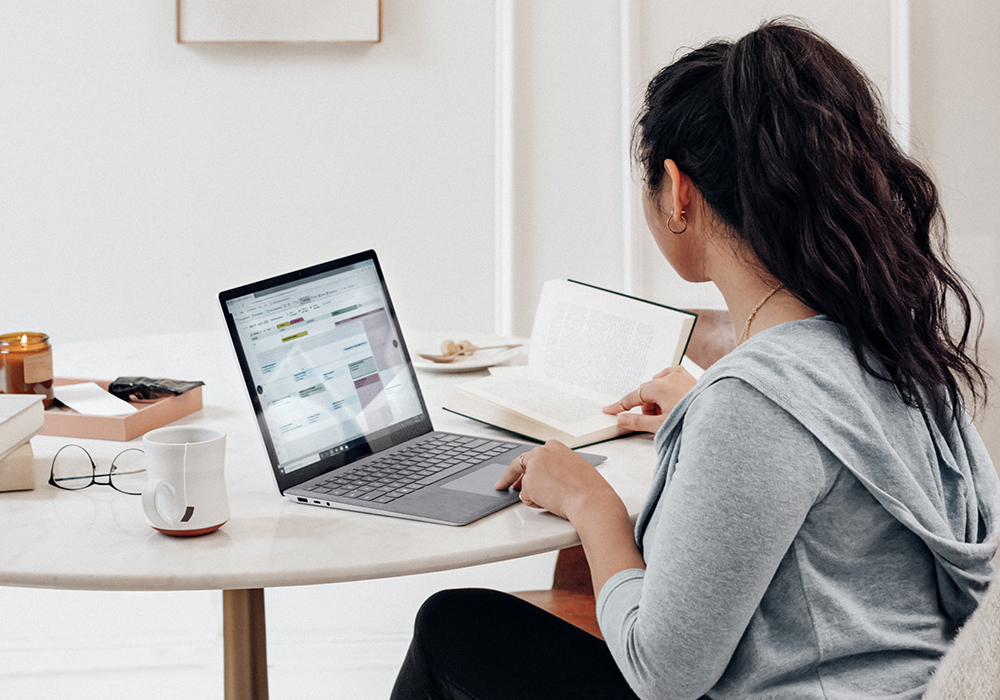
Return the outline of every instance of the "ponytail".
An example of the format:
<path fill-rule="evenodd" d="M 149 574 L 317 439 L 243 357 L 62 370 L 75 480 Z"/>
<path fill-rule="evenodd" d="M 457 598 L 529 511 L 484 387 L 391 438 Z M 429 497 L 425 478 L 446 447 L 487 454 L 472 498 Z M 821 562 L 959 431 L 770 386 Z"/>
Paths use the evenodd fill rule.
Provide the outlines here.
<path fill-rule="evenodd" d="M 648 191 L 658 192 L 663 180 L 663 160 L 673 158 L 720 220 L 753 251 L 765 269 L 805 304 L 845 326 L 859 363 L 869 374 L 894 384 L 906 404 L 957 413 L 961 404 L 960 385 L 967 386 L 974 401 L 985 403 L 988 378 L 974 357 L 983 322 L 973 331 L 973 309 L 982 307 L 952 265 L 946 253 L 946 229 L 936 189 L 928 174 L 903 154 L 890 135 L 875 88 L 850 60 L 813 32 L 785 21 L 767 23 L 734 43 L 716 42 L 691 52 L 663 70 L 651 81 L 634 133 L 637 157 L 644 166 Z M 950 305 L 959 315 L 950 327 Z"/>

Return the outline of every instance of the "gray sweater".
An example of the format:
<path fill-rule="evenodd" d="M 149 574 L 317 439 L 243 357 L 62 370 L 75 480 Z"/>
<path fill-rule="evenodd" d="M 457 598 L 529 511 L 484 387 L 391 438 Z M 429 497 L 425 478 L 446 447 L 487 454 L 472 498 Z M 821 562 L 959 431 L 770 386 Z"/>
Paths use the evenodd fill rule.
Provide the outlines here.
<path fill-rule="evenodd" d="M 711 368 L 669 416 L 654 439 L 659 460 L 651 492 L 637 522 L 636 537 L 648 568 L 619 572 L 603 586 L 597 600 L 598 620 L 613 657 L 641 698 L 761 698 L 776 699 L 919 698 L 958 626 L 971 614 L 993 576 L 994 541 L 988 536 L 1000 530 L 1000 483 L 985 448 L 966 414 L 961 421 L 937 420 L 902 403 L 894 387 L 863 372 L 841 326 L 821 316 L 764 330 Z"/>

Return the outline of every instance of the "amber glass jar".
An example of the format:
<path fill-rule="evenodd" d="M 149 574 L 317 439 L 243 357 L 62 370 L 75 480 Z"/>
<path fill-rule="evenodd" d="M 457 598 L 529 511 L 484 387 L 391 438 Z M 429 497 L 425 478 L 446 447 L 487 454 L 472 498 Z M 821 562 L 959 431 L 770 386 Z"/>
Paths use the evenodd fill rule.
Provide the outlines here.
<path fill-rule="evenodd" d="M 38 394 L 46 396 L 43 403 L 47 407 L 54 402 L 52 352 L 47 334 L 26 332 L 0 335 L 0 392 L 14 394 Z"/>

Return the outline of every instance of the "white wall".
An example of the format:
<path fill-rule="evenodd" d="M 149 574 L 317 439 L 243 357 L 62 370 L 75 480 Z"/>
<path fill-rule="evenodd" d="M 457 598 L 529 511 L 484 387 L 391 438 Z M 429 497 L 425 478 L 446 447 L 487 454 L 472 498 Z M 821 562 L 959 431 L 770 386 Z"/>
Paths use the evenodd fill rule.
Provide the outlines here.
<path fill-rule="evenodd" d="M 618 3 L 598 0 L 548 0 L 544 2 L 520 1 L 514 5 L 514 152 L 513 156 L 514 268 L 515 331 L 528 334 L 542 282 L 555 278 L 572 278 L 615 289 L 621 289 L 621 167 L 620 32 Z"/>
<path fill-rule="evenodd" d="M 912 0 L 911 64 L 912 68 L 912 134 L 914 155 L 928 165 L 938 184 L 949 230 L 950 248 L 957 266 L 972 285 L 983 305 L 985 328 L 981 347 L 983 360 L 994 377 L 1000 377 L 1000 195 L 1000 21 L 1000 4 L 983 0 L 966 0 L 944 3 L 927 0 Z M 1000 467 L 1000 386 L 994 381 L 990 410 L 976 414 L 977 422 L 996 465 Z"/>
<path fill-rule="evenodd" d="M 492 2 L 386 0 L 382 43 L 374 45 L 324 45 L 200 46 L 175 43 L 175 0 L 40 2 L 1 1 L 0 22 L 0 229 L 4 235 L 5 289 L 25 292 L 0 298 L 0 327 L 44 331 L 53 337 L 57 373 L 60 344 L 77 338 L 209 328 L 217 323 L 215 295 L 222 289 L 372 247 L 379 251 L 403 322 L 430 328 L 447 325 L 492 330 L 494 190 L 494 6 Z"/>
<path fill-rule="evenodd" d="M 994 3 L 913 1 L 711 0 L 690 4 L 657 0 L 383 0 L 383 41 L 375 46 L 182 46 L 174 43 L 174 0 L 43 2 L 0 1 L 0 224 L 4 246 L 0 330 L 44 330 L 54 337 L 56 361 L 74 339 L 215 327 L 215 294 L 223 288 L 370 247 L 379 250 L 397 307 L 406 326 L 487 331 L 508 320 L 516 332 L 528 332 L 537 292 L 548 277 L 572 277 L 682 305 L 722 304 L 711 289 L 684 284 L 667 268 L 647 238 L 626 156 L 628 130 L 644 82 L 682 46 L 749 31 L 763 16 L 800 13 L 861 63 L 890 94 L 910 77 L 915 151 L 930 163 L 942 186 L 957 262 L 977 287 L 986 307 L 988 356 L 999 372 L 998 297 L 998 148 L 1000 17 Z M 0 694 L 19 678 L 27 688 L 67 666 L 84 687 L 102 687 L 110 676 L 89 678 L 73 651 L 87 647 L 128 688 L 127 666 L 147 658 L 185 678 L 200 655 L 219 665 L 217 594 L 95 594 L 0 590 L 0 606 L 18 613 L 0 637 Z M 378 662 L 376 688 L 384 688 L 419 600 L 432 589 L 462 583 L 527 589 L 544 585 L 553 561 L 551 557 L 434 577 L 269 592 L 274 698 L 292 694 L 296 685 L 286 674 L 307 659 L 334 669 L 358 649 Z M 892 61 L 892 34 L 900 12 L 911 20 L 912 71 Z M 1000 421 L 987 414 L 982 425 L 992 452 L 1000 456 Z M 509 320 L 495 316 L 496 291 L 514 301 Z M 509 278 L 496 278 L 497 251 L 510 249 Z M 510 73 L 498 72 L 497 56 L 513 55 Z M 156 624 L 164 619 L 178 624 L 157 637 Z M 105 625 L 102 617 L 116 605 L 125 611 Z M 364 612 L 382 605 L 375 619 Z"/>

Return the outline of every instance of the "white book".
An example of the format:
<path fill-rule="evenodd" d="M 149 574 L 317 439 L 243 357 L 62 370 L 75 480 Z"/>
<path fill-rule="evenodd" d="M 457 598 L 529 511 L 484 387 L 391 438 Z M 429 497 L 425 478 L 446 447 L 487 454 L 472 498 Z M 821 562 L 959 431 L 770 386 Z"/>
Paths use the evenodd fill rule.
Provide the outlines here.
<path fill-rule="evenodd" d="M 26 394 L 0 394 L 0 459 L 2 459 L 19 446 L 41 431 L 44 426 L 44 417 L 43 396 Z"/>
<path fill-rule="evenodd" d="M 0 459 L 0 492 L 27 490 L 35 489 L 34 458 L 34 453 L 30 442 L 25 442 L 11 450 L 7 456 Z"/>
<path fill-rule="evenodd" d="M 663 369 L 681 363 L 697 314 L 567 280 L 553 280 L 544 285 L 533 325 L 527 367 L 496 367 L 490 376 L 458 386 L 444 406 L 449 411 L 541 441 L 557 439 L 574 448 L 626 434 L 617 424 L 616 417 L 602 412 L 603 406 L 612 404 Z"/>

